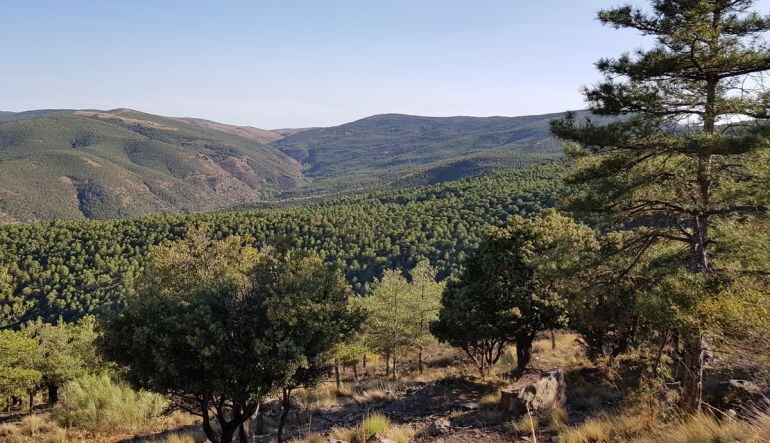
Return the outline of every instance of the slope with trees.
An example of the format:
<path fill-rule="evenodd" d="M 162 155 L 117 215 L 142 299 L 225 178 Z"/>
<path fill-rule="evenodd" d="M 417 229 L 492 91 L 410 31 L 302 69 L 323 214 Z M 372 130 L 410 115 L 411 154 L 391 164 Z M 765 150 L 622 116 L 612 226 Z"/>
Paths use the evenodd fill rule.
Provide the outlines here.
<path fill-rule="evenodd" d="M 502 222 L 514 214 L 530 215 L 553 205 L 565 190 L 557 178 L 563 167 L 555 164 L 530 168 L 427 187 L 337 198 L 303 207 L 258 211 L 236 211 L 184 216 L 147 217 L 113 221 L 73 221 L 0 227 L 0 261 L 7 270 L 5 300 L 17 309 L 16 322 L 40 317 L 55 322 L 61 315 L 67 322 L 84 315 L 120 306 L 143 268 L 148 248 L 183 237 L 190 228 L 205 225 L 216 240 L 238 235 L 241 242 L 260 247 L 265 244 L 291 248 L 301 252 L 312 251 L 342 268 L 347 279 L 358 293 L 366 293 L 371 282 L 389 268 L 412 269 L 421 258 L 428 258 L 442 279 L 458 268 L 465 255 L 477 245 L 486 227 Z"/>

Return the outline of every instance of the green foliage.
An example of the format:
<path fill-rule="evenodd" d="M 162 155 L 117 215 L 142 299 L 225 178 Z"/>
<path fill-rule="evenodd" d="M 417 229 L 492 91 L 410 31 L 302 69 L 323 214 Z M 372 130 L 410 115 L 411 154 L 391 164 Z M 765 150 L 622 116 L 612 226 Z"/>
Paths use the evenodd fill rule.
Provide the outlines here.
<path fill-rule="evenodd" d="M 416 339 L 412 326 L 417 322 L 417 314 L 410 309 L 411 305 L 411 288 L 405 277 L 397 270 L 386 270 L 382 278 L 375 283 L 372 295 L 364 299 L 364 305 L 369 313 L 369 318 L 366 328 L 366 335 L 370 348 L 384 354 L 391 355 L 398 351 L 402 351 L 411 347 Z"/>
<path fill-rule="evenodd" d="M 318 258 L 304 258 L 287 253 L 243 251 L 238 243 L 226 240 L 210 243 L 194 232 L 179 244 L 165 246 L 154 251 L 148 269 L 160 283 L 165 272 L 174 272 L 173 263 L 186 263 L 191 267 L 183 271 L 200 278 L 192 287 L 185 283 L 175 289 L 173 279 L 168 289 L 162 285 L 141 285 L 139 293 L 127 300 L 126 307 L 105 323 L 102 347 L 111 359 L 126 367 L 126 375 L 136 386 L 171 395 L 179 406 L 204 417 L 204 432 L 211 440 L 229 442 L 238 426 L 253 414 L 264 397 L 280 388 L 289 389 L 299 385 L 311 385 L 328 366 L 333 350 L 347 336 L 355 333 L 363 319 L 360 311 L 349 308 L 348 298 L 351 292 L 343 277 Z M 209 410 L 215 410 L 220 431 L 216 432 L 210 424 Z M 206 260 L 197 258 L 200 243 L 207 245 L 203 250 Z M 232 246 L 250 260 L 236 258 Z M 214 265 L 224 267 L 211 273 Z"/>
<path fill-rule="evenodd" d="M 392 114 L 373 116 L 335 127 L 310 129 L 293 134 L 272 144 L 302 163 L 308 165 L 307 174 L 317 180 L 369 174 L 392 177 L 397 170 L 485 152 L 514 152 L 522 154 L 551 152 L 556 154 L 562 145 L 552 138 L 548 131 L 548 123 L 555 115 L 477 118 L 471 117 L 426 117 Z"/>
<path fill-rule="evenodd" d="M 19 332 L 10 330 L 0 330 L 0 396 L 4 397 L 21 395 L 37 386 L 42 375 L 35 365 L 38 354 L 37 342 L 23 334 Z"/>
<path fill-rule="evenodd" d="M 52 411 L 53 418 L 62 426 L 77 428 L 94 432 L 131 432 L 157 419 L 168 405 L 168 401 L 160 395 L 143 391 L 135 391 L 122 382 L 115 382 L 108 374 L 100 375 L 84 375 L 68 382 L 63 388 L 61 400 Z"/>
<path fill-rule="evenodd" d="M 446 285 L 445 281 L 437 282 L 437 273 L 426 260 L 421 260 L 409 273 L 411 277 L 409 308 L 415 313 L 416 320 L 411 327 L 413 333 L 415 345 L 420 349 L 424 346 L 431 343 L 434 339 L 429 329 L 430 323 L 438 319 L 438 315 L 441 305 L 441 297 Z"/>
<path fill-rule="evenodd" d="M 142 217 L 110 222 L 80 221 L 0 226 L 0 259 L 11 278 L 12 305 L 24 310 L 18 316 L 22 321 L 40 317 L 49 322 L 74 320 L 89 313 L 99 314 L 120 307 L 133 292 L 137 277 L 142 274 L 148 252 L 152 247 L 183 238 L 190 229 L 205 225 L 212 238 L 217 240 L 238 236 L 243 244 L 259 247 L 266 244 L 281 245 L 302 253 L 311 252 L 342 268 L 349 283 L 361 294 L 366 293 L 372 281 L 389 268 L 409 270 L 424 256 L 437 270 L 440 279 L 458 270 L 465 255 L 475 248 L 487 227 L 502 223 L 512 214 L 529 215 L 551 206 L 565 191 L 558 178 L 563 166 L 555 164 L 529 168 L 426 187 L 335 198 L 300 207 L 254 211 L 236 211 L 185 216 Z"/>
<path fill-rule="evenodd" d="M 56 325 L 44 323 L 40 320 L 23 325 L 22 333 L 37 343 L 33 365 L 41 374 L 40 385 L 49 388 L 49 393 L 55 396 L 55 391 L 60 385 L 81 375 L 97 370 L 102 366 L 95 346 L 96 334 L 94 317 L 89 316 L 70 324 L 61 322 Z"/>
<path fill-rule="evenodd" d="M 562 270 L 580 262 L 586 251 L 594 247 L 595 239 L 592 230 L 550 210 L 538 217 L 530 219 L 513 216 L 504 227 L 493 229 L 475 253 L 469 257 L 465 269 L 458 278 L 450 282 L 443 296 L 439 319 L 431 325 L 431 331 L 439 340 L 463 349 L 479 368 L 482 374 L 503 355 L 506 344 L 516 343 L 518 371 L 522 372 L 529 361 L 533 337 L 540 331 L 561 327 L 566 324 L 566 295 L 569 289 L 562 286 Z"/>
<path fill-rule="evenodd" d="M 737 334 L 738 339 L 751 323 L 745 323 L 740 313 L 759 301 L 759 312 L 767 312 L 767 276 L 768 262 L 751 260 L 735 266 L 749 255 L 732 246 L 724 227 L 744 224 L 766 226 L 770 184 L 770 125 L 767 112 L 767 90 L 761 78 L 770 70 L 770 53 L 762 37 L 770 28 L 770 18 L 751 12 L 752 0 L 653 0 L 650 13 L 628 5 L 598 12 L 599 21 L 616 28 L 630 28 L 656 38 L 653 47 L 596 63 L 606 79 L 584 91 L 593 114 L 624 117 L 604 125 L 588 120 L 581 122 L 572 114 L 552 124 L 553 133 L 574 143 L 567 152 L 577 160 L 567 181 L 587 191 L 568 200 L 568 207 L 598 217 L 606 230 L 631 229 L 621 250 L 630 257 L 614 278 L 632 282 L 631 290 L 646 320 L 682 336 L 685 348 L 678 359 L 684 364 L 682 406 L 687 410 L 699 409 L 704 363 L 704 335 L 710 333 Z M 726 320 L 738 322 L 727 328 Z"/>
<path fill-rule="evenodd" d="M 369 318 L 366 325 L 365 339 L 369 348 L 388 356 L 394 356 L 399 353 L 420 349 L 432 339 L 427 325 L 437 317 L 440 297 L 445 284 L 436 281 L 436 273 L 426 261 L 420 261 L 410 273 L 413 281 L 409 282 L 398 270 L 386 270 L 382 278 L 375 282 L 371 295 L 361 301 L 369 313 Z"/>

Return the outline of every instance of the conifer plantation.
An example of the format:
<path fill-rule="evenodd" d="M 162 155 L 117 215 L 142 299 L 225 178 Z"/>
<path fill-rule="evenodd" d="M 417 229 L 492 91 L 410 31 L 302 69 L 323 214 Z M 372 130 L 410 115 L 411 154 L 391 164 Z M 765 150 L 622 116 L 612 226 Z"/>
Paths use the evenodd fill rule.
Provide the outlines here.
<path fill-rule="evenodd" d="M 515 117 L 426 117 L 385 114 L 333 127 L 267 130 L 194 118 L 160 117 L 128 110 L 0 112 L 0 172 L 14 170 L 13 180 L 0 177 L 0 224 L 17 214 L 35 214 L 36 222 L 0 225 L 0 442 L 336 443 L 499 442 L 770 442 L 770 92 L 765 85 L 770 68 L 770 15 L 754 0 L 652 0 L 601 10 L 596 16 L 607 34 L 632 32 L 646 44 L 595 62 L 601 80 L 581 90 L 589 109 L 556 114 Z M 40 216 L 49 203 L 57 208 L 86 207 L 105 217 Z M 44 170 L 64 139 L 61 168 L 80 162 L 71 176 Z M 26 180 L 42 188 L 24 189 L 36 197 L 19 207 Z M 57 180 L 61 187 L 47 195 L 39 191 Z M 141 195 L 149 206 L 124 206 Z M 122 154 L 143 152 L 129 162 Z"/>

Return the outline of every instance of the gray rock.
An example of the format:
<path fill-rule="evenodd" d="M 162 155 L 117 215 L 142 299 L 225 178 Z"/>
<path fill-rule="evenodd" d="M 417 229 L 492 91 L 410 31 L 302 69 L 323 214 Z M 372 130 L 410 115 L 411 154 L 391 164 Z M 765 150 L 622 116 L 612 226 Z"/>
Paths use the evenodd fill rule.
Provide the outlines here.
<path fill-rule="evenodd" d="M 396 443 L 394 440 L 386 438 L 380 434 L 378 433 L 379 434 L 375 434 L 368 439 L 367 438 L 366 443 Z"/>
<path fill-rule="evenodd" d="M 529 412 L 534 413 L 563 407 L 566 400 L 566 391 L 564 374 L 561 369 L 535 374 L 530 374 L 521 378 L 517 382 L 501 391 L 501 406 L 508 413 L 514 416 L 521 416 Z"/>
<path fill-rule="evenodd" d="M 478 402 L 469 401 L 465 401 L 458 404 L 458 405 L 462 411 L 472 411 L 477 410 L 481 407 L 480 406 Z"/>
<path fill-rule="evenodd" d="M 451 432 L 452 427 L 451 423 L 448 419 L 444 418 L 438 418 L 429 426 L 426 432 L 427 435 L 433 437 L 447 434 Z"/>

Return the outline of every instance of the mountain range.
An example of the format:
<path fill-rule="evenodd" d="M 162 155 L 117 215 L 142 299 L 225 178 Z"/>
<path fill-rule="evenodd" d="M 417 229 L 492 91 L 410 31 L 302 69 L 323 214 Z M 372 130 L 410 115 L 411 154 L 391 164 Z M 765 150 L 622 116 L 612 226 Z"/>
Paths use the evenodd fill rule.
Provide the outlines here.
<path fill-rule="evenodd" d="M 422 185 L 483 174 L 501 169 L 553 160 L 560 155 L 561 144 L 549 134 L 548 122 L 561 114 L 514 117 L 427 117 L 392 114 L 377 115 L 334 127 L 268 130 L 247 126 L 237 126 L 196 118 L 163 117 L 128 109 L 107 110 L 38 110 L 15 113 L 0 111 L 0 223 L 79 218 L 107 219 L 155 213 L 187 213 L 222 209 L 259 202 L 352 191 L 373 187 Z"/>

